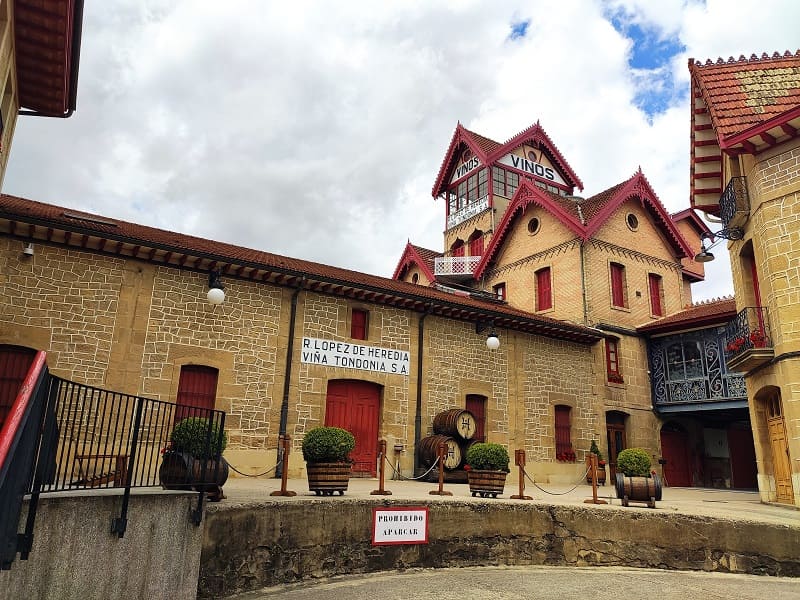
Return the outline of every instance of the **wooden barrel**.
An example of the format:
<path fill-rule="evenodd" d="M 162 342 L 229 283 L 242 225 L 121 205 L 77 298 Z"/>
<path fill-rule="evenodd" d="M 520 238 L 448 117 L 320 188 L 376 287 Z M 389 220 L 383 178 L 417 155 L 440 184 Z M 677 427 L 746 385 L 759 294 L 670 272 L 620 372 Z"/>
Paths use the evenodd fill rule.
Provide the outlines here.
<path fill-rule="evenodd" d="M 433 465 L 437 458 L 438 447 L 440 443 L 444 443 L 447 448 L 444 460 L 444 469 L 451 470 L 458 468 L 462 463 L 462 454 L 457 440 L 452 437 L 444 435 L 433 435 L 423 438 L 420 442 L 418 451 L 420 460 L 423 464 L 429 467 Z"/>
<path fill-rule="evenodd" d="M 341 496 L 347 490 L 351 471 L 351 463 L 306 463 L 309 490 L 314 492 L 318 495 L 331 495 L 337 491 Z"/>
<path fill-rule="evenodd" d="M 655 501 L 660 501 L 662 498 L 662 486 L 660 477 L 656 474 L 649 477 L 631 477 L 627 476 L 617 472 L 615 486 L 617 498 L 622 499 L 624 507 L 628 501 L 645 502 L 651 507 L 655 507 Z"/>
<path fill-rule="evenodd" d="M 476 432 L 476 421 L 474 416 L 469 411 L 462 409 L 451 409 L 438 414 L 434 417 L 433 424 L 433 429 L 435 434 L 457 437 L 466 440 L 473 438 Z"/>
<path fill-rule="evenodd" d="M 470 491 L 472 496 L 479 495 L 482 497 L 490 496 L 494 498 L 499 494 L 503 494 L 507 473 L 503 471 L 483 470 L 472 469 L 468 473 L 468 480 Z"/>
<path fill-rule="evenodd" d="M 169 452 L 164 454 L 159 471 L 159 478 L 163 487 L 167 489 L 194 489 L 198 491 L 212 491 L 216 488 L 224 485 L 229 475 L 229 469 L 227 461 L 223 458 L 207 460 L 196 459 L 188 453 L 178 452 Z M 202 473 L 205 466 L 206 472 Z M 203 484 L 200 482 L 202 476 Z"/>

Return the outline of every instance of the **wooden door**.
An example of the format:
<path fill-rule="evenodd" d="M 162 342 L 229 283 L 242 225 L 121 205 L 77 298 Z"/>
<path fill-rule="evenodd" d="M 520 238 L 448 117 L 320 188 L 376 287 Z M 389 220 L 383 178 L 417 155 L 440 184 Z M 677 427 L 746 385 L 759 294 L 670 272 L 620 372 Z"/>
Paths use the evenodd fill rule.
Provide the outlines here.
<path fill-rule="evenodd" d="M 679 431 L 661 430 L 661 445 L 662 457 L 666 462 L 663 467 L 663 472 L 665 483 L 670 486 L 677 487 L 690 487 L 692 484 L 688 453 L 688 438 L 685 432 Z"/>
<path fill-rule="evenodd" d="M 742 489 L 757 489 L 757 468 L 753 437 L 751 429 L 741 428 L 730 428 L 728 432 L 728 443 L 731 465 L 732 487 Z"/>
<path fill-rule="evenodd" d="M 615 480 L 617 456 L 626 446 L 625 415 L 621 413 L 611 412 L 606 415 L 607 438 L 609 471 L 612 482 Z"/>
<path fill-rule="evenodd" d="M 376 476 L 376 467 L 378 452 L 378 435 L 380 400 L 380 386 L 368 382 L 344 380 L 329 381 L 326 403 L 325 425 L 344 428 L 355 436 L 356 445 L 350 456 L 353 461 L 352 474 L 366 476 Z"/>
<path fill-rule="evenodd" d="M 176 401 L 175 417 L 173 421 L 177 422 L 185 418 L 194 416 L 201 417 L 208 417 L 206 410 L 214 409 L 218 376 L 218 370 L 214 368 L 200 365 L 184 365 L 181 369 Z"/>
<path fill-rule="evenodd" d="M 773 471 L 778 502 L 793 503 L 793 494 L 786 431 L 782 411 L 780 396 L 776 395 L 767 400 L 767 421 L 773 466 Z"/>
<path fill-rule="evenodd" d="M 36 351 L 28 348 L 10 345 L 0 345 L 0 430 L 3 425 L 7 415 L 14 403 L 20 388 L 36 355 Z"/>
<path fill-rule="evenodd" d="M 485 416 L 486 396 L 470 394 L 466 396 L 466 402 L 465 409 L 471 413 L 475 418 L 476 426 L 476 430 L 472 439 L 477 442 L 486 442 L 485 431 Z"/>

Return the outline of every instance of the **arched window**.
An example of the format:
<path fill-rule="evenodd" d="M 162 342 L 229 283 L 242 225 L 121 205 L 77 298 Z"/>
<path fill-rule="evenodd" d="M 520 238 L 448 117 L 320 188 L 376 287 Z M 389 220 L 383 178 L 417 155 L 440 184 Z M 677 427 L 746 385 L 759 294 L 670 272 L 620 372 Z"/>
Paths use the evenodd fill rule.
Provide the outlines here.
<path fill-rule="evenodd" d="M 470 256 L 482 256 L 484 249 L 484 237 L 482 231 L 477 230 L 470 236 L 469 243 L 469 252 Z"/>

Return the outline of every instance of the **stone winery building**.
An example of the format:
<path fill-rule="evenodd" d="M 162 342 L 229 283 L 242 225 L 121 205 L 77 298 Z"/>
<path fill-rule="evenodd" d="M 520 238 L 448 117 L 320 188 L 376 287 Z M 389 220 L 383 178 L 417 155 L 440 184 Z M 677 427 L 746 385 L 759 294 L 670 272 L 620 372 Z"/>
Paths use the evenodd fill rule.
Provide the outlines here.
<path fill-rule="evenodd" d="M 390 279 L 212 241 L 7 195 L 0 196 L 0 374 L 8 389 L 23 375 L 34 351 L 45 348 L 52 373 L 90 385 L 177 403 L 225 410 L 229 444 L 224 456 L 240 471 L 257 474 L 276 464 L 279 435 L 291 434 L 290 476 L 303 476 L 299 444 L 308 429 L 325 424 L 345 427 L 355 434 L 354 472 L 375 476 L 379 439 L 387 440 L 392 462 L 407 476 L 423 471 L 416 449 L 431 432 L 434 416 L 452 408 L 468 409 L 476 418 L 476 437 L 527 451 L 527 471 L 540 482 L 576 482 L 585 472 L 584 458 L 594 439 L 614 470 L 616 454 L 625 447 L 645 447 L 670 484 L 767 489 L 774 476 L 759 447 L 765 439 L 752 423 L 751 376 L 730 366 L 741 356 L 730 330 L 741 309 L 738 298 L 692 304 L 691 285 L 704 279 L 703 251 L 714 236 L 692 209 L 669 214 L 641 170 L 606 191 L 583 195 L 584 184 L 539 123 L 500 143 L 457 125 L 433 184 L 433 197 L 443 205 L 444 240 L 442 252 L 407 244 Z M 0 392 L 0 410 L 10 402 Z"/>

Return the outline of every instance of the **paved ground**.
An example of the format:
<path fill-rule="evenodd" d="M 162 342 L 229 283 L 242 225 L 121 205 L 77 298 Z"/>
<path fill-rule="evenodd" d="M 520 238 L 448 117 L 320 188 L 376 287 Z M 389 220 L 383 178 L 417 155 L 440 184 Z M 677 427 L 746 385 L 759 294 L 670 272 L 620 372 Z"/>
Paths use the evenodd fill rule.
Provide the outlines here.
<path fill-rule="evenodd" d="M 657 503 L 657 511 L 673 511 L 686 514 L 712 516 L 731 519 L 766 522 L 800 528 L 800 511 L 790 506 L 762 503 L 757 492 L 719 490 L 700 488 L 676 488 L 664 487 L 662 501 Z M 444 489 L 454 494 L 450 496 L 429 495 L 429 491 L 438 489 L 437 484 L 423 482 L 390 480 L 385 482 L 385 488 L 393 493 L 386 498 L 393 501 L 404 500 L 424 500 L 430 502 L 465 501 L 555 504 L 583 504 L 585 499 L 592 497 L 592 487 L 587 485 L 570 486 L 564 485 L 543 484 L 539 487 L 530 484 L 526 485 L 525 494 L 532 497 L 531 501 L 513 500 L 509 496 L 518 493 L 517 485 L 507 485 L 503 495 L 491 501 L 472 497 L 467 484 L 445 484 Z M 313 498 L 322 501 L 336 501 L 338 496 L 328 499 L 309 493 L 306 479 L 289 480 L 287 489 L 298 493 L 293 497 L 282 497 L 270 496 L 271 492 L 280 489 L 280 479 L 261 479 L 237 477 L 229 479 L 224 488 L 227 498 L 222 502 L 227 506 L 239 504 L 259 504 L 267 502 L 286 502 L 307 501 Z M 378 479 L 351 479 L 346 497 L 379 499 L 369 493 L 379 488 Z M 610 504 L 595 506 L 599 510 L 653 510 L 638 504 L 624 509 L 614 495 L 614 486 L 606 485 L 598 488 L 599 497 Z M 215 510 L 214 505 L 210 503 L 209 510 Z"/>
<path fill-rule="evenodd" d="M 796 600 L 800 598 L 800 582 L 796 579 L 747 575 L 617 568 L 548 567 L 477 567 L 479 568 L 414 570 L 402 573 L 378 573 L 354 577 L 333 578 L 322 582 L 278 586 L 234 596 L 238 600 L 265 600 L 273 598 L 288 600 L 371 600 L 378 598 L 393 600 L 438 600 L 451 598 L 461 600 L 565 600 L 593 598 L 643 598 L 657 600 L 696 599 L 700 600 L 745 599 Z"/>

